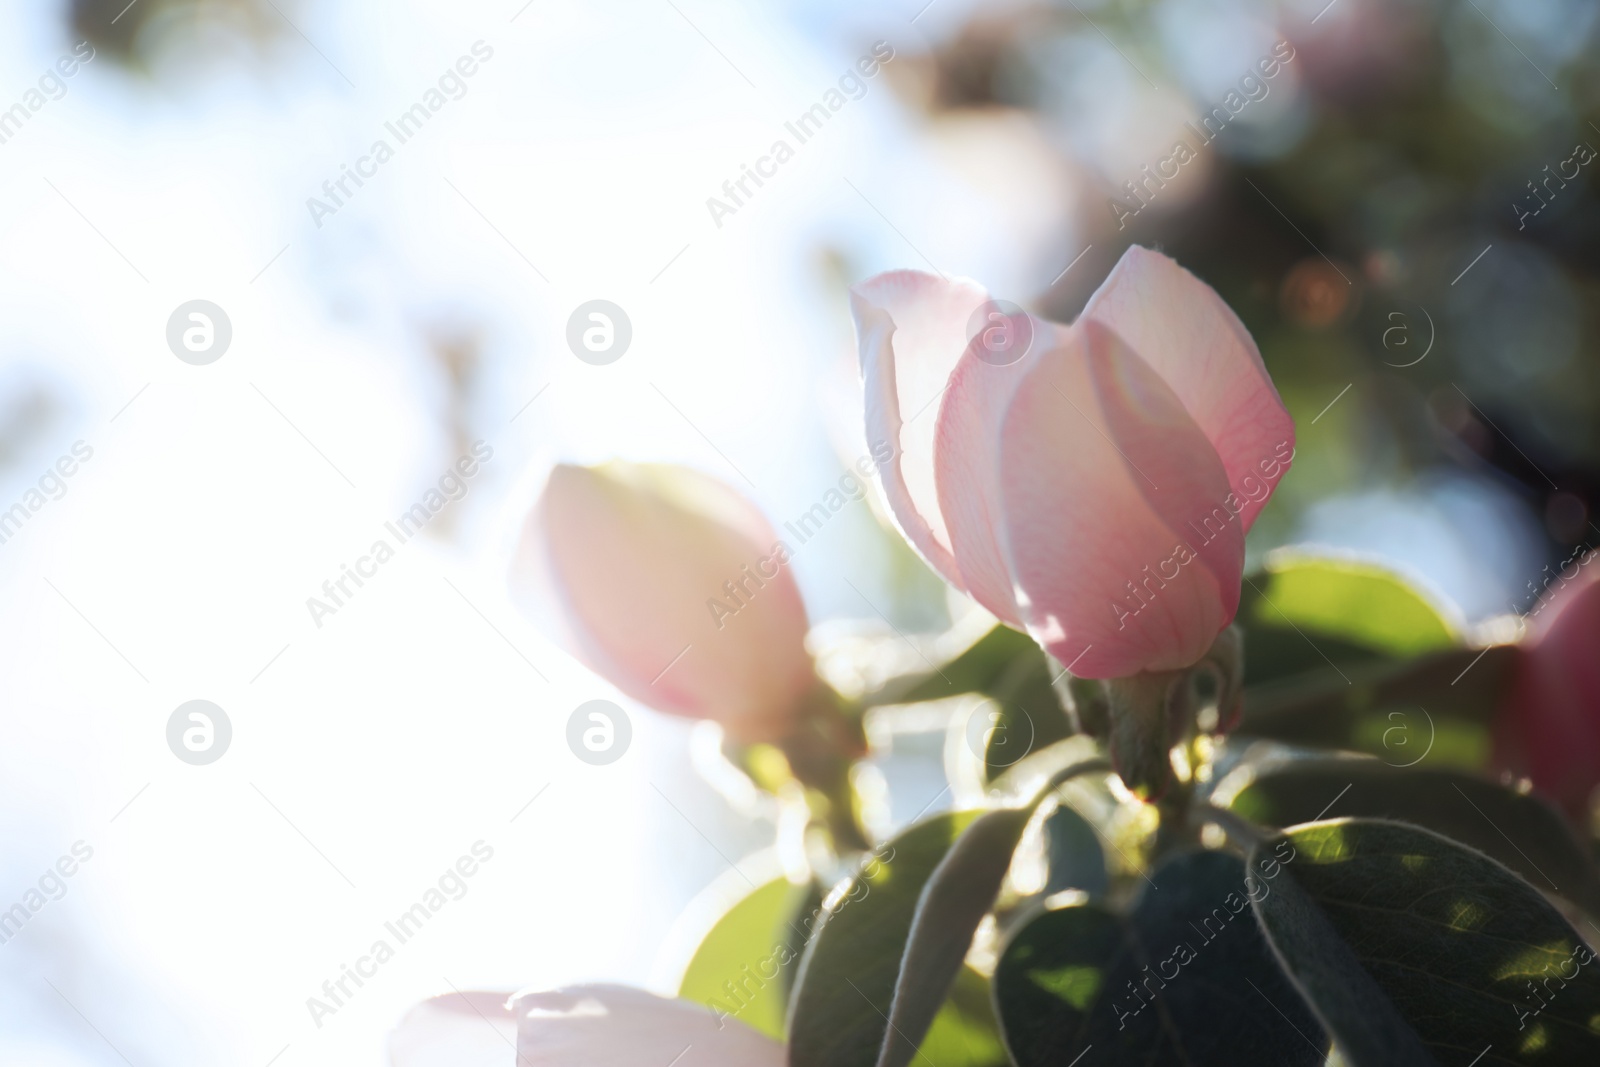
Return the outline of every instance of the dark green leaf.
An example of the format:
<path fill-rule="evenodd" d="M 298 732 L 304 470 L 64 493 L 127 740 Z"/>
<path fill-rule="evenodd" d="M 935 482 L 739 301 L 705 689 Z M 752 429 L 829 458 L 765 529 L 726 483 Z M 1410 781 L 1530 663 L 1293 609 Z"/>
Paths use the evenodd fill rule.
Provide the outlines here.
<path fill-rule="evenodd" d="M 1017 806 L 980 813 L 946 813 L 914 826 L 872 855 L 859 872 L 829 895 L 829 903 L 803 958 L 792 1008 L 790 1062 L 792 1066 L 864 1064 L 908 1062 L 925 1035 L 937 1036 L 942 1029 L 928 1027 L 945 1003 L 979 922 L 990 911 L 1021 835 L 1036 808 L 1061 784 L 1080 775 L 1110 770 L 1086 737 L 1079 744 L 1063 743 L 1035 756 L 1022 780 L 1029 788 Z M 952 1066 L 987 1061 L 959 1059 Z M 886 1042 L 893 1018 L 894 1043 Z M 855 995 L 840 995 L 847 986 Z"/>
<path fill-rule="evenodd" d="M 1045 910 L 1010 937 L 995 973 L 995 993 L 1007 1045 L 1019 1067 L 1052 1067 L 1139 1064 L 1148 1067 L 1237 1067 L 1241 1065 L 1321 1065 L 1327 1045 L 1315 1020 L 1279 968 L 1250 913 L 1245 868 L 1238 858 L 1215 851 L 1176 855 L 1156 870 L 1131 916 L 1123 918 L 1090 903 Z"/>
<path fill-rule="evenodd" d="M 979 816 L 976 812 L 940 814 L 912 827 L 870 856 L 858 874 L 832 892 L 803 958 L 791 1007 L 789 1063 L 793 1067 L 873 1067 L 883 1043 L 903 953 L 909 937 L 918 900 L 927 881 L 962 832 Z"/>
<path fill-rule="evenodd" d="M 1108 879 L 1104 856 L 1096 832 L 1090 823 L 1074 809 L 1063 804 L 1048 813 L 1043 824 L 1047 850 L 1047 880 L 1044 892 L 1047 896 L 1069 889 L 1080 889 L 1092 897 L 1102 896 L 1106 891 Z"/>
<path fill-rule="evenodd" d="M 815 926 L 821 919 L 824 894 L 814 880 L 805 886 L 803 895 L 791 898 L 793 907 L 783 931 L 793 964 L 783 968 L 781 975 L 785 1018 L 786 1022 L 794 988 L 798 982 L 799 964 Z"/>
<path fill-rule="evenodd" d="M 971 692 L 981 692 L 994 695 L 1002 679 L 1017 661 L 1045 663 L 1045 654 L 1033 638 L 1003 625 L 997 625 L 980 639 L 934 671 L 892 680 L 879 691 L 868 696 L 866 702 L 872 705 L 911 703 L 936 700 Z"/>
<path fill-rule="evenodd" d="M 877 1067 L 904 1067 L 912 1061 L 964 960 L 978 924 L 992 906 L 1033 808 L 1001 809 L 984 814 L 967 829 L 932 872 L 919 900 L 895 987 L 887 1030 Z"/>
<path fill-rule="evenodd" d="M 1342 675 L 1326 671 L 1246 689 L 1242 721 L 1236 733 L 1301 745 L 1362 751 L 1377 755 L 1393 764 L 1414 763 L 1428 742 L 1427 763 L 1478 766 L 1488 753 L 1488 728 L 1509 683 L 1517 651 L 1512 645 L 1480 650 L 1456 649 L 1404 662 L 1378 662 L 1346 668 Z M 1247 658 L 1253 659 L 1255 650 L 1247 647 Z"/>
<path fill-rule="evenodd" d="M 998 705 L 999 720 L 989 732 L 984 750 L 986 783 L 992 781 L 1028 754 L 1071 736 L 1074 731 L 1053 685 L 1047 661 L 1042 652 L 1037 656 L 1020 655 L 996 681 L 990 693 Z"/>
<path fill-rule="evenodd" d="M 1404 824 L 1372 820 L 1337 820 L 1298 827 L 1256 848 L 1252 859 L 1261 863 L 1272 850 L 1283 862 L 1271 890 L 1253 904 L 1272 944 L 1353 1067 L 1397 1067 L 1419 1063 L 1499 1065 L 1559 1065 L 1600 1063 L 1600 973 L 1593 954 L 1554 908 L 1518 876 L 1487 857 L 1432 832 Z"/>
<path fill-rule="evenodd" d="M 1560 894 L 1595 915 L 1600 915 L 1600 871 L 1559 812 L 1540 799 L 1470 774 L 1447 770 L 1399 769 L 1370 760 L 1319 760 L 1294 763 L 1257 778 L 1231 799 L 1230 807 L 1251 821 L 1281 827 L 1313 821 L 1325 815 L 1390 819 L 1419 825 L 1477 849 L 1522 875 L 1537 888 Z"/>

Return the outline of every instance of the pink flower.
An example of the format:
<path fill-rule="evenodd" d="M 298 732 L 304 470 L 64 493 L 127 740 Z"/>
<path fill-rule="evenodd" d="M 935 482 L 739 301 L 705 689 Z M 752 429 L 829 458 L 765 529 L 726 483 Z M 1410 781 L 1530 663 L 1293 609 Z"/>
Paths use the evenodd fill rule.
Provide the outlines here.
<path fill-rule="evenodd" d="M 775 531 L 750 502 L 721 482 L 691 470 L 669 466 L 610 463 L 600 467 L 556 466 L 524 526 L 510 578 L 513 595 L 526 612 L 550 624 L 573 653 L 627 695 L 655 709 L 681 716 L 715 720 L 742 742 L 777 740 L 785 736 L 818 684 L 804 641 L 808 619 Z"/>
<path fill-rule="evenodd" d="M 1586 820 L 1590 797 L 1600 779 L 1600 570 L 1589 570 L 1551 588 L 1530 615 L 1529 630 L 1520 646 L 1510 688 L 1495 725 L 1495 761 L 1498 766 L 1529 776 L 1537 787 L 1558 801 L 1571 815 Z M 1590 549 L 1579 566 L 1591 564 L 1596 553 Z"/>
<path fill-rule="evenodd" d="M 389 1038 L 390 1067 L 555 1067 L 639 1067 L 643 1065 L 686 1067 L 784 1067 L 784 1047 L 737 1020 L 721 1019 L 706 1006 L 687 1001 L 666 999 L 623 986 L 593 985 L 548 992 L 515 995 L 474 993 L 438 997 L 412 1008 Z"/>
<path fill-rule="evenodd" d="M 995 310 L 978 284 L 905 271 L 882 274 L 852 290 L 865 390 L 868 439 L 895 445 L 896 461 L 885 470 L 884 491 L 906 537 L 943 576 L 1005 622 L 1030 633 L 1080 677 L 1106 678 L 1188 666 L 1201 658 L 1238 609 L 1244 536 L 1294 456 L 1294 427 L 1245 328 L 1215 292 L 1163 254 L 1131 246 L 1071 327 Z"/>

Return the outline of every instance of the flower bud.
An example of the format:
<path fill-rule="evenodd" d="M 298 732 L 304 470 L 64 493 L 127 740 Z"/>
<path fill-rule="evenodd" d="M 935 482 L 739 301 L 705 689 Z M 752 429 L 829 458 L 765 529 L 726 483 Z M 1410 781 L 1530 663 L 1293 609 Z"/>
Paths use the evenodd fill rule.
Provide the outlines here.
<path fill-rule="evenodd" d="M 818 682 L 804 643 L 808 620 L 790 569 L 788 551 L 754 505 L 720 481 L 686 468 L 613 462 L 599 467 L 557 466 L 524 525 L 510 577 L 513 597 L 529 615 L 551 624 L 569 651 L 631 698 L 666 713 L 718 722 L 742 743 L 777 740 L 786 737 Z"/>

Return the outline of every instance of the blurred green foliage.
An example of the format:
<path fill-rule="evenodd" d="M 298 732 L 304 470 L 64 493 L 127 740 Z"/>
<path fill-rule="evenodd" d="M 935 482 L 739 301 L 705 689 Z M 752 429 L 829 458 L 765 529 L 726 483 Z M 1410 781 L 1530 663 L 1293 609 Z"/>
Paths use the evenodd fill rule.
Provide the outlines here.
<path fill-rule="evenodd" d="M 1284 482 L 1260 526 L 1265 543 L 1284 540 L 1297 510 L 1330 493 L 1406 482 L 1416 472 L 1440 466 L 1467 468 L 1513 487 L 1547 532 L 1550 559 L 1580 539 L 1600 537 L 1591 517 L 1600 499 L 1600 325 L 1600 210 L 1594 181 L 1600 165 L 1578 165 L 1575 145 L 1600 146 L 1600 65 L 1594 45 L 1600 8 L 1577 0 L 1536 5 L 1458 0 L 1342 0 L 1336 5 L 1211 3 L 1110 0 L 979 9 L 929 61 L 927 107 L 933 113 L 1016 107 L 1034 114 L 1067 160 L 1080 187 L 1063 191 L 1085 222 L 1061 262 L 1092 244 L 1087 263 L 1049 291 L 1046 311 L 1062 321 L 1074 316 L 1127 244 L 1161 247 L 1217 288 L 1253 333 L 1301 432 L 1295 474 Z M 1136 204 L 1123 184 L 1140 173 L 1102 157 L 1155 123 L 1157 144 L 1196 140 L 1170 112 L 1174 94 L 1201 115 L 1224 99 L 1218 64 L 1251 68 L 1227 55 L 1262 52 L 1247 40 L 1289 41 L 1295 53 L 1264 98 L 1222 131 L 1134 217 L 1118 220 L 1112 197 Z"/>

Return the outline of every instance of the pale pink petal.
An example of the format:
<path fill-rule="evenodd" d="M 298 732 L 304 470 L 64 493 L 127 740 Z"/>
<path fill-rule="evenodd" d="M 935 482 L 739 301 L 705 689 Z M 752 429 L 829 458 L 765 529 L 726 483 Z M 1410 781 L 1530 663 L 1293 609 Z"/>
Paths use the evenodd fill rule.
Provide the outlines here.
<path fill-rule="evenodd" d="M 1248 530 L 1286 468 L 1294 450 L 1295 428 L 1266 370 L 1254 341 L 1238 318 L 1213 289 L 1163 254 L 1131 245 L 1086 306 L 1080 321 L 1098 321 L 1116 333 L 1169 385 L 1220 456 L 1231 488 L 1243 503 L 1242 526 Z"/>
<path fill-rule="evenodd" d="M 521 604 L 553 589 L 577 656 L 626 694 L 657 710 L 718 721 L 743 740 L 770 740 L 799 708 L 799 701 L 818 684 L 804 642 L 807 624 L 804 607 L 777 535 L 753 505 L 720 481 L 688 469 L 617 463 L 598 468 L 557 466 L 525 526 L 510 581 Z"/>
<path fill-rule="evenodd" d="M 1043 353 L 1028 367 L 998 430 L 1002 544 L 1030 633 L 1079 676 L 1101 678 L 1187 666 L 1204 654 L 1237 609 L 1243 561 L 1243 528 L 1221 461 L 1170 387 L 1114 334 L 1092 321 L 1066 335 L 1064 343 Z"/>
<path fill-rule="evenodd" d="M 719 1018 L 711 1008 L 688 1001 L 662 998 L 636 989 L 607 985 L 592 985 L 517 996 L 512 1007 L 520 1020 L 517 1067 L 669 1067 L 784 1067 L 785 1047 L 733 1018 Z"/>
<path fill-rule="evenodd" d="M 408 1010 L 387 1041 L 390 1067 L 513 1067 L 516 1057 L 517 1021 L 508 1004 L 512 994 L 473 991 L 443 995 L 423 1002 Z"/>
<path fill-rule="evenodd" d="M 969 346 L 951 376 L 941 407 L 934 447 L 939 506 L 946 523 L 956 564 L 969 594 L 996 617 L 1017 628 L 1025 626 L 1017 604 L 1013 580 L 1001 550 L 998 529 L 1002 514 L 998 472 L 1001 423 L 1018 387 L 1043 352 L 1067 343 L 1067 328 L 1030 317 L 1034 344 L 1018 361 L 1003 366 L 981 358 L 979 346 Z"/>
<path fill-rule="evenodd" d="M 876 276 L 852 289 L 852 310 L 856 322 L 865 398 L 867 444 L 876 453 L 884 442 L 894 449 L 895 456 L 884 468 L 882 484 L 886 498 L 905 536 L 919 553 L 954 586 L 966 588 L 951 551 L 950 536 L 940 512 L 934 468 L 934 443 L 940 397 L 969 340 L 967 333 L 971 316 L 989 297 L 982 287 L 967 280 L 949 280 L 915 271 L 897 271 Z"/>

